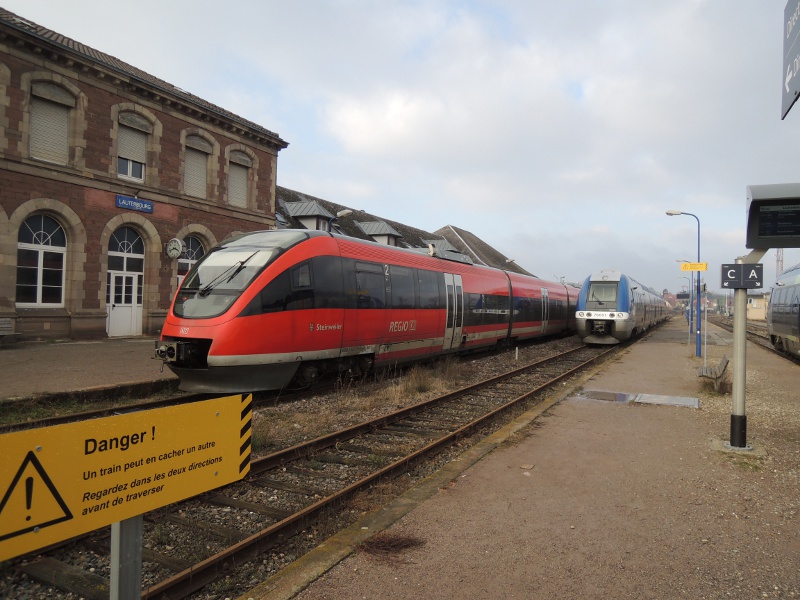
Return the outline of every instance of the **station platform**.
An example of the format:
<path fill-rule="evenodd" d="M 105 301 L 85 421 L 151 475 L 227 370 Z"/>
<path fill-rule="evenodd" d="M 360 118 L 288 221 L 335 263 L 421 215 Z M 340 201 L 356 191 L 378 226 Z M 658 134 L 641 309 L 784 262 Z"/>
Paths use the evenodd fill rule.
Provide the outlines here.
<path fill-rule="evenodd" d="M 108 387 L 125 385 L 136 386 L 155 382 L 172 380 L 177 388 L 177 378 L 168 368 L 161 369 L 162 362 L 153 358 L 156 338 L 143 337 L 77 341 L 23 342 L 0 342 L 0 402 L 36 397 L 69 394 L 76 395 L 97 393 Z"/>
<path fill-rule="evenodd" d="M 385 508 L 364 518 L 277 574 L 240 596 L 238 600 L 378 598 L 384 599 L 719 598 L 800 598 L 800 399 L 800 367 L 749 342 L 747 350 L 747 449 L 730 449 L 731 393 L 716 393 L 697 376 L 698 366 L 717 364 L 724 354 L 733 359 L 732 334 L 710 324 L 704 346 L 706 358 L 695 357 L 696 342 L 683 319 L 674 319 L 649 333 L 644 339 L 548 401 L 549 410 L 533 410 L 455 460 Z M 379 532 L 386 547 L 409 545 L 410 549 L 374 556 L 359 545 Z M 683 402 L 639 402 L 658 397 L 697 400 L 697 408 Z"/>

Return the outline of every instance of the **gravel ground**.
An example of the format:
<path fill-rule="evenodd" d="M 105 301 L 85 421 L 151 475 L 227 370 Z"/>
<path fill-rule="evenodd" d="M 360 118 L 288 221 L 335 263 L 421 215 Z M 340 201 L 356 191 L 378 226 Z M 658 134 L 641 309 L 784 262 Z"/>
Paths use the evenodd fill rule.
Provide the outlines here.
<path fill-rule="evenodd" d="M 384 534 L 417 543 L 388 556 L 357 551 L 297 596 L 303 600 L 354 598 L 414 599 L 425 598 L 800 598 L 800 399 L 800 367 L 750 345 L 748 349 L 747 388 L 748 439 L 753 451 L 725 452 L 730 430 L 731 396 L 716 393 L 695 375 L 702 362 L 687 345 L 648 342 L 636 346 L 584 384 L 584 389 L 699 397 L 700 409 L 600 401 L 585 392 L 564 400 L 515 442 L 478 463 L 400 520 Z M 733 351 L 729 346 L 710 346 L 708 360 L 712 364 Z M 665 333 L 680 326 L 678 322 L 665 326 Z"/>

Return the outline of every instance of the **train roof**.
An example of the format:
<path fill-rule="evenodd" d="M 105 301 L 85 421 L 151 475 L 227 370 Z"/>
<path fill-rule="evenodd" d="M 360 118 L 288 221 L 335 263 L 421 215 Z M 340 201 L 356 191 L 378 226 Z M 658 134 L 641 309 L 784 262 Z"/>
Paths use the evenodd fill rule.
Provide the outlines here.
<path fill-rule="evenodd" d="M 624 276 L 643 290 L 660 297 L 662 296 L 653 289 L 643 284 L 639 281 L 628 275 L 616 269 L 603 269 L 589 276 L 588 282 L 606 281 L 617 282 L 621 281 Z"/>

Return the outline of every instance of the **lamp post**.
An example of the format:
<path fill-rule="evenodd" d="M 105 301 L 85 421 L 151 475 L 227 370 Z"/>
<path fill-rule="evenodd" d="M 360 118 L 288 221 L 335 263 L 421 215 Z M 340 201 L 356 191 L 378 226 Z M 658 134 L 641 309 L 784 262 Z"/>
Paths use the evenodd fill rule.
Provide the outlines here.
<path fill-rule="evenodd" d="M 690 277 L 684 276 L 679 276 L 678 278 L 686 279 L 689 285 L 685 286 L 681 286 L 686 288 L 690 296 L 689 301 L 689 314 L 687 318 L 688 323 L 689 327 L 688 331 L 687 346 L 690 344 L 693 327 L 693 281 Z M 688 262 L 686 261 L 679 261 L 682 262 Z"/>
<path fill-rule="evenodd" d="M 697 271 L 697 286 L 696 293 L 697 309 L 696 346 L 696 357 L 702 357 L 701 342 L 701 307 L 700 302 L 701 290 L 700 271 Z M 685 215 L 693 217 L 697 222 L 697 262 L 700 263 L 700 222 L 698 217 L 691 213 L 674 210 L 669 210 L 665 212 L 669 216 Z"/>

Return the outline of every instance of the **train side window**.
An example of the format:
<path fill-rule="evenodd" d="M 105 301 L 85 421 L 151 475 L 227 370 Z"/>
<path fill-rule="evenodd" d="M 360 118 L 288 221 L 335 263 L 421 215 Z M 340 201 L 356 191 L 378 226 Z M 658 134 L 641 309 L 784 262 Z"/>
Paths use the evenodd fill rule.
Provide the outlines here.
<path fill-rule="evenodd" d="M 343 277 L 342 258 L 333 256 L 319 256 L 312 259 L 315 296 L 315 308 L 343 308 L 345 304 L 343 289 Z"/>
<path fill-rule="evenodd" d="M 382 266 L 377 264 L 356 262 L 356 269 L 357 301 L 357 308 L 385 308 L 386 304 L 386 281 Z"/>
<path fill-rule="evenodd" d="M 440 290 L 439 281 L 443 279 L 441 274 L 436 272 L 422 270 L 418 270 L 417 274 L 419 294 L 419 308 L 426 309 L 437 309 L 443 307 Z"/>
<path fill-rule="evenodd" d="M 401 308 L 412 309 L 416 307 L 415 299 L 416 295 L 415 290 L 415 284 L 414 269 L 393 265 L 389 265 L 389 272 L 391 284 L 391 308 Z"/>
<path fill-rule="evenodd" d="M 483 295 L 479 294 L 466 293 L 464 298 L 466 307 L 466 311 L 464 325 L 469 326 L 478 326 L 483 324 L 483 317 L 484 313 L 483 306 Z"/>

